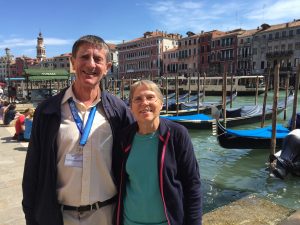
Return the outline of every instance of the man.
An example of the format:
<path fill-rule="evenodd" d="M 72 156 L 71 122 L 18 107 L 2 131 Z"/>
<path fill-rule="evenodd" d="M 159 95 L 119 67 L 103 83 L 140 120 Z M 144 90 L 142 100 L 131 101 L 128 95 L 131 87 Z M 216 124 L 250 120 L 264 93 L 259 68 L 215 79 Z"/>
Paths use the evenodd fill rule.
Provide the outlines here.
<path fill-rule="evenodd" d="M 132 122 L 133 118 L 125 104 L 119 99 L 98 88 L 101 80 L 111 67 L 110 55 L 108 46 L 102 39 L 96 36 L 89 35 L 80 38 L 73 44 L 71 61 L 76 74 L 76 79 L 72 86 L 58 94 L 46 100 L 37 107 L 33 122 L 32 132 L 25 163 L 23 182 L 23 208 L 27 225 L 77 225 L 81 224 L 92 225 L 113 225 L 112 216 L 115 205 L 115 196 L 117 192 L 112 174 L 112 166 L 116 147 L 115 138 L 119 130 Z"/>
<path fill-rule="evenodd" d="M 0 86 L 0 101 L 2 99 L 4 92 L 1 85 Z"/>

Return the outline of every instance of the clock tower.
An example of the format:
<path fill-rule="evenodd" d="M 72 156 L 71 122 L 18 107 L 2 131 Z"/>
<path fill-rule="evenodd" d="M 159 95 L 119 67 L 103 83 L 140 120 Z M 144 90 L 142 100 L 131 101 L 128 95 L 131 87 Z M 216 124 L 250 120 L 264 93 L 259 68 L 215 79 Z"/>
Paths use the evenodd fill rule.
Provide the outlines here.
<path fill-rule="evenodd" d="M 46 59 L 46 55 L 44 43 L 44 38 L 43 40 L 42 34 L 43 33 L 39 32 L 39 37 L 37 37 L 37 45 L 36 47 L 37 51 L 37 55 L 36 57 L 39 62 L 40 62 Z"/>

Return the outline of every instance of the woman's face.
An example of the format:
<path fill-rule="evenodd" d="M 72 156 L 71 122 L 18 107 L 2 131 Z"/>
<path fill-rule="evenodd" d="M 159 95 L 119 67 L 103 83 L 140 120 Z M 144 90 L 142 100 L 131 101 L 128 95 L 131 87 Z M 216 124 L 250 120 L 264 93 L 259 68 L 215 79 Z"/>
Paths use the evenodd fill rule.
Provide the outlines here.
<path fill-rule="evenodd" d="M 160 112 L 163 106 L 163 104 L 156 93 L 148 88 L 147 86 L 143 85 L 137 87 L 133 94 L 132 100 L 131 103 L 131 109 L 134 116 L 139 125 L 158 125 L 159 123 L 159 118 Z"/>

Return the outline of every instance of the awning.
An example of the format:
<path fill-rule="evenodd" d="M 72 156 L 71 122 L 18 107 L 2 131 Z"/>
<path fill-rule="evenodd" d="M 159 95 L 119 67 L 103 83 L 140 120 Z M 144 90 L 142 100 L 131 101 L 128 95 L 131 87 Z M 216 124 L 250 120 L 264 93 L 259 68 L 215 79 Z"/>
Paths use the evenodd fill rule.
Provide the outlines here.
<path fill-rule="evenodd" d="M 38 69 L 24 69 L 25 73 L 25 76 L 29 78 L 27 79 L 30 81 L 37 81 L 54 80 L 66 80 L 68 79 L 70 75 L 67 70 L 61 69 L 54 70 Z"/>
<path fill-rule="evenodd" d="M 66 76 L 29 76 L 29 81 L 43 81 L 48 80 L 46 81 L 57 80 L 66 80 L 70 77 Z"/>
<path fill-rule="evenodd" d="M 12 77 L 8 78 L 5 78 L 5 81 L 23 81 L 26 79 L 23 77 Z"/>

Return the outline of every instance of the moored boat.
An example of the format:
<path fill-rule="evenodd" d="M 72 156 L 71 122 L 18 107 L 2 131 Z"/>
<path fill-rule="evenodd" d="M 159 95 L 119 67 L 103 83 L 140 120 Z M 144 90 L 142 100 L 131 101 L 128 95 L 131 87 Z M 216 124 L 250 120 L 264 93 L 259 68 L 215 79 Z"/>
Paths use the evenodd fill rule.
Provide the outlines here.
<path fill-rule="evenodd" d="M 271 145 L 272 130 L 272 126 L 268 126 L 263 128 L 251 129 L 239 129 L 241 130 L 233 129 L 228 129 L 223 126 L 218 120 L 216 124 L 217 126 L 217 138 L 220 146 L 224 148 L 235 149 L 270 149 Z M 276 126 L 276 147 L 281 149 L 284 138 L 289 134 L 290 130 L 281 124 Z"/>

